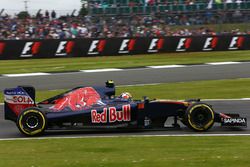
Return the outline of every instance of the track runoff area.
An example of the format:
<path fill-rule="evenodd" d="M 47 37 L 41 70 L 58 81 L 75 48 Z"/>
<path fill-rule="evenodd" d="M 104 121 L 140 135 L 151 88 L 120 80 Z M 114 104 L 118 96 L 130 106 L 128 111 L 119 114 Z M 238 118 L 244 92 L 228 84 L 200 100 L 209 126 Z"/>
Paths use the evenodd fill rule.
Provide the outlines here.
<path fill-rule="evenodd" d="M 204 73 L 206 80 L 225 79 L 250 78 L 250 62 L 221 62 L 219 63 L 211 63 L 196 65 L 183 66 L 179 65 L 163 66 L 153 66 L 142 68 L 115 70 L 111 69 L 107 69 L 66 73 L 44 75 L 28 74 L 16 74 L 18 75 L 13 74 L 8 76 L 2 76 L 0 80 L 2 84 L 0 88 L 2 90 L 7 87 L 26 84 L 31 82 L 33 86 L 39 89 L 45 89 L 43 90 L 54 89 L 51 85 L 56 85 L 58 89 L 69 88 L 83 84 L 90 85 L 94 83 L 101 83 L 111 77 L 121 86 L 131 86 L 154 85 L 162 83 L 198 80 L 204 80 Z M 43 137 L 36 138 L 36 139 L 59 138 L 77 138 L 100 137 L 115 137 L 128 136 L 133 137 L 142 136 L 146 137 L 151 136 L 241 136 L 250 135 L 250 128 L 245 128 L 241 130 L 237 129 L 226 129 L 216 126 L 209 131 L 204 133 L 199 133 L 191 131 L 183 126 L 182 126 L 180 130 L 152 131 L 129 132 L 113 131 L 109 132 L 91 131 L 71 132 L 61 132 L 49 133 Z M 238 113 L 243 116 L 249 118 L 250 114 L 248 110 L 250 107 L 250 99 L 246 97 L 242 99 L 208 99 L 203 101 L 213 105 L 214 111 L 230 113 Z M 3 120 L 3 104 L 0 108 L 1 113 L 0 118 L 0 140 L 32 139 L 34 138 L 24 138 L 19 132 L 15 124 Z M 76 85 L 67 84 L 69 81 L 76 81 L 76 83 L 72 82 Z M 91 79 L 85 81 L 84 78 L 88 78 L 91 73 Z M 195 78 L 189 77 L 188 79 L 186 76 L 195 76 Z M 124 79 L 118 79 L 120 78 L 126 78 Z M 248 120 L 248 125 L 250 124 Z"/>

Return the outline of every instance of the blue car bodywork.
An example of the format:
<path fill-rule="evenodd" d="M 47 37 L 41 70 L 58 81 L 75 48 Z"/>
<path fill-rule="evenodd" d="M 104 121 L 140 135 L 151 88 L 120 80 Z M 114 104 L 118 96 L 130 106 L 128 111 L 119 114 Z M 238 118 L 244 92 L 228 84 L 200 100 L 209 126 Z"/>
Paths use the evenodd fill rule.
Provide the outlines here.
<path fill-rule="evenodd" d="M 128 128 L 132 129 L 157 128 L 166 128 L 166 120 L 169 118 L 174 118 L 170 127 L 179 127 L 178 120 L 182 122 L 183 124 L 196 131 L 205 131 L 212 127 L 215 122 L 221 123 L 221 125 L 226 126 L 246 127 L 247 123 L 246 118 L 242 118 L 237 114 L 225 114 L 215 112 L 210 105 L 199 101 L 199 99 L 195 100 L 180 101 L 162 100 L 149 100 L 145 98 L 142 100 L 125 99 L 115 96 L 115 87 L 113 81 L 108 81 L 105 86 L 99 87 L 87 87 L 85 86 L 77 87 L 66 92 L 50 98 L 38 103 L 35 102 L 35 89 L 30 86 L 19 86 L 15 88 L 9 88 L 4 90 L 5 100 L 5 119 L 14 121 L 21 132 L 26 135 L 29 136 L 41 135 L 45 130 L 54 129 L 71 129 L 76 128 L 80 129 L 89 128 Z"/>

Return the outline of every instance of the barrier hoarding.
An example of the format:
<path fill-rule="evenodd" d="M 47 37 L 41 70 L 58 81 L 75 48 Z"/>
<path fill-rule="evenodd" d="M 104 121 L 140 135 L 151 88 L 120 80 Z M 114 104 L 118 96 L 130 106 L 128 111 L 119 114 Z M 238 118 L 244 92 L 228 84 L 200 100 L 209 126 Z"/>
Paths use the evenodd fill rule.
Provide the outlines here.
<path fill-rule="evenodd" d="M 250 35 L 222 35 L 218 36 L 187 36 L 155 37 L 116 38 L 106 38 L 94 39 L 90 38 L 82 39 L 73 39 L 61 40 L 57 39 L 37 40 L 0 40 L 0 59 L 11 59 L 34 58 L 42 58 L 65 57 L 80 57 L 101 56 L 124 55 L 128 54 L 132 55 L 139 54 L 164 53 L 171 52 L 185 52 L 208 51 L 217 51 L 240 50 L 250 50 Z"/>

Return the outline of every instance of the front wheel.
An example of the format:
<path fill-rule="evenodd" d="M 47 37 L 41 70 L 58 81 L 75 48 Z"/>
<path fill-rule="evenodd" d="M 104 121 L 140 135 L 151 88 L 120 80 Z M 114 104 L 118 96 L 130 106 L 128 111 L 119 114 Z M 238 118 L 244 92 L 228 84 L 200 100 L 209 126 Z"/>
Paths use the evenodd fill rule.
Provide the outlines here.
<path fill-rule="evenodd" d="M 18 116 L 17 123 L 17 127 L 19 128 L 20 132 L 28 136 L 34 136 L 41 135 L 44 131 L 46 127 L 47 121 L 45 114 L 38 108 L 29 108 L 25 110 Z"/>
<path fill-rule="evenodd" d="M 206 131 L 212 127 L 214 123 L 214 112 L 212 108 L 207 104 L 203 103 L 195 103 L 193 104 L 187 108 L 184 119 L 187 126 L 192 129 L 196 131 Z"/>

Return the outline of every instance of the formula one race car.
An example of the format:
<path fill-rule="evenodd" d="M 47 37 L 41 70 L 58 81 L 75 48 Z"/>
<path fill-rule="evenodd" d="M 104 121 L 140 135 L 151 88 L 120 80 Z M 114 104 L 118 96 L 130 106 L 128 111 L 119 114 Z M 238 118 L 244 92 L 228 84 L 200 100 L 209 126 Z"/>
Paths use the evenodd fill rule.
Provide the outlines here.
<path fill-rule="evenodd" d="M 215 112 L 209 104 L 204 103 L 199 100 L 174 101 L 166 100 L 148 100 L 146 97 L 142 100 L 133 100 L 131 95 L 128 93 L 124 93 L 120 96 L 115 96 L 115 87 L 113 81 L 107 81 L 105 86 L 101 87 L 77 87 L 66 92 L 53 97 L 38 103 L 35 102 L 35 89 L 30 86 L 21 86 L 4 90 L 5 102 L 4 100 L 5 119 L 14 121 L 21 132 L 26 135 L 29 136 L 41 135 L 45 130 L 56 129 L 72 129 L 93 128 L 97 129 L 104 128 L 148 129 L 161 128 L 167 128 L 166 121 L 169 118 L 173 118 L 171 125 L 171 127 L 179 127 L 178 120 L 188 127 L 196 131 L 205 131 L 212 127 L 215 122 L 219 123 L 223 126 L 236 127 L 247 127 L 247 119 L 241 117 L 237 114 L 225 114 Z"/>

